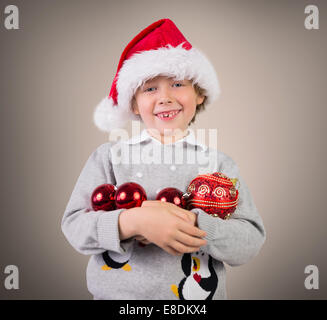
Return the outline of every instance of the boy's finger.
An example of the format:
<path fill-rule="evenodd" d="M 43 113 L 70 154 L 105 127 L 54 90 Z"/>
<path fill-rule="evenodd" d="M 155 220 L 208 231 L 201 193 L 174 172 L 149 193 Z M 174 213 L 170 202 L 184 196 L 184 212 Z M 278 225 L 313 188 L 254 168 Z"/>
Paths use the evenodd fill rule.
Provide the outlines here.
<path fill-rule="evenodd" d="M 190 235 L 193 236 L 201 238 L 205 237 L 208 234 L 203 230 L 199 229 L 199 228 L 187 223 L 182 223 L 180 227 L 180 231 L 181 231 Z"/>
<path fill-rule="evenodd" d="M 139 241 L 145 240 L 145 238 L 144 237 L 139 235 L 140 236 L 135 236 L 134 238 Z"/>
<path fill-rule="evenodd" d="M 173 248 L 170 246 L 168 246 L 164 248 L 165 251 L 174 256 L 181 256 L 182 254 L 182 253 L 177 251 Z"/>
<path fill-rule="evenodd" d="M 188 216 L 189 215 L 184 213 L 184 212 L 177 210 L 173 210 L 173 212 L 172 210 L 173 214 L 177 216 L 186 221 L 191 221 L 190 217 Z"/>
<path fill-rule="evenodd" d="M 208 243 L 207 242 L 205 239 L 194 237 L 180 231 L 179 231 L 176 236 L 176 240 L 185 245 L 186 246 L 196 248 L 204 246 Z"/>
<path fill-rule="evenodd" d="M 161 205 L 172 206 L 173 204 L 169 202 L 157 200 L 147 200 L 143 201 L 142 205 L 149 206 L 159 206 Z"/>
<path fill-rule="evenodd" d="M 167 203 L 162 201 L 156 200 L 146 200 L 142 202 L 142 207 L 149 207 L 158 206 L 162 205 L 161 206 L 166 204 Z"/>
<path fill-rule="evenodd" d="M 146 201 L 143 201 L 141 206 L 144 207 L 149 206 L 152 204 L 150 203 L 154 201 L 144 200 Z"/>
<path fill-rule="evenodd" d="M 184 244 L 177 241 L 174 243 L 174 247 L 173 249 L 182 254 L 185 253 L 190 253 L 195 252 L 200 250 L 200 248 L 199 247 L 195 247 L 185 246 Z"/>

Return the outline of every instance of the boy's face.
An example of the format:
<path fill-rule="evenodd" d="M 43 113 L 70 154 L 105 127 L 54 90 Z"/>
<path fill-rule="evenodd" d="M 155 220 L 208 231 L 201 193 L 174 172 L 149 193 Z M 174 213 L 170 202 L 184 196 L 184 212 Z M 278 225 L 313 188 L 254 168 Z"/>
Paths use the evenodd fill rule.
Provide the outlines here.
<path fill-rule="evenodd" d="M 190 80 L 182 80 L 178 81 L 164 76 L 159 76 L 148 81 L 136 91 L 133 103 L 133 112 L 140 115 L 147 129 L 151 132 L 160 133 L 161 137 L 169 135 L 176 135 L 175 132 L 184 132 L 187 128 L 195 113 L 197 105 L 202 103 L 204 99 L 204 96 L 199 96 L 195 91 Z"/>

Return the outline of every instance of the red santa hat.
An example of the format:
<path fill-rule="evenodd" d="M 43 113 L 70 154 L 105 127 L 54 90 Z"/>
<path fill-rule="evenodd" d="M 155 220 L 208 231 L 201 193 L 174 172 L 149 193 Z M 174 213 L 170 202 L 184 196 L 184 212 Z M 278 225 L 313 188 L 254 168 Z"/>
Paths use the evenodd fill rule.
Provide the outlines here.
<path fill-rule="evenodd" d="M 131 102 L 136 90 L 146 81 L 159 75 L 169 76 L 178 80 L 187 79 L 192 81 L 205 90 L 205 105 L 212 103 L 220 95 L 220 88 L 216 73 L 212 65 L 204 54 L 190 44 L 176 26 L 170 19 L 162 19 L 153 23 L 142 31 L 130 41 L 121 55 L 116 74 L 112 84 L 109 96 L 103 99 L 96 108 L 94 114 L 94 121 L 96 125 L 100 130 L 109 132 L 110 130 L 124 127 L 128 120 L 140 120 L 139 115 L 135 115 L 132 110 Z"/>

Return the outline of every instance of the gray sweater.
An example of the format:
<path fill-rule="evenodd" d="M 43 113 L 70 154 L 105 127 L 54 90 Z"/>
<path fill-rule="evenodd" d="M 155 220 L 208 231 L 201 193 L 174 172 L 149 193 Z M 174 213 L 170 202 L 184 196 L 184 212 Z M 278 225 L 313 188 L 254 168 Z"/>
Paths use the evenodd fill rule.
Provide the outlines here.
<path fill-rule="evenodd" d="M 257 255 L 265 240 L 266 235 L 262 220 L 254 203 L 247 185 L 240 175 L 238 167 L 230 157 L 221 151 L 207 147 L 196 140 L 191 130 L 187 137 L 172 144 L 164 145 L 149 135 L 144 129 L 141 134 L 126 141 L 110 142 L 101 145 L 89 157 L 78 179 L 67 206 L 62 221 L 62 230 L 70 244 L 80 253 L 91 256 L 87 268 L 87 287 L 95 299 L 122 300 L 158 300 L 183 299 L 187 300 L 226 299 L 225 274 L 224 262 L 232 266 L 242 265 Z M 197 252 L 180 256 L 172 256 L 153 243 L 142 248 L 134 238 L 121 241 L 119 236 L 118 221 L 119 214 L 125 209 L 109 211 L 93 211 L 90 200 L 93 190 L 101 184 L 110 183 L 118 186 L 126 182 L 136 182 L 143 186 L 147 194 L 147 200 L 155 200 L 157 192 L 167 187 L 175 187 L 185 192 L 191 180 L 201 173 L 221 172 L 232 178 L 239 179 L 239 204 L 229 220 L 223 220 L 209 215 L 200 209 L 192 209 L 197 215 L 198 227 L 207 232 L 207 245 Z"/>

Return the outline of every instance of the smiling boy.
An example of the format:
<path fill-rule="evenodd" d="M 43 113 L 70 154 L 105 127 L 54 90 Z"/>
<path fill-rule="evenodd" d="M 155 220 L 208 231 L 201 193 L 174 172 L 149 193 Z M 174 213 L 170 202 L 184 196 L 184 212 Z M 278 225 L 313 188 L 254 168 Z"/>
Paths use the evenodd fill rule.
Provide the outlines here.
<path fill-rule="evenodd" d="M 199 143 L 188 127 L 195 120 L 195 115 L 216 99 L 220 91 L 214 68 L 205 56 L 189 43 L 171 20 L 163 18 L 144 29 L 129 43 L 122 54 L 109 95 L 96 108 L 94 120 L 99 129 L 106 131 L 123 127 L 127 120 L 141 120 L 146 127 L 141 134 L 124 141 L 103 143 L 89 157 L 76 183 L 62 219 L 62 229 L 68 241 L 79 253 L 91 255 L 87 269 L 87 285 L 94 299 L 138 299 L 142 300 L 161 299 L 208 299 L 226 299 L 226 280 L 224 263 L 231 265 L 244 264 L 258 253 L 265 240 L 265 228 L 246 184 L 241 176 L 237 165 L 230 157 L 222 152 Z M 223 220 L 210 215 L 200 209 L 185 210 L 171 203 L 155 201 L 157 193 L 164 188 L 172 187 L 185 191 L 190 181 L 204 169 L 209 173 L 220 172 L 240 182 L 238 207 L 229 220 Z M 144 188 L 148 200 L 143 202 L 141 207 L 108 211 L 92 211 L 90 200 L 93 190 L 101 184 L 108 183 L 119 186 L 127 182 L 136 182 Z M 179 155 L 187 151 L 196 159 L 205 158 L 210 159 L 208 166 L 200 168 L 199 162 L 191 162 L 184 157 L 181 162 L 167 163 L 160 158 L 158 162 L 149 164 L 146 158 L 138 164 L 129 160 L 128 154 L 144 153 L 148 148 L 161 151 L 160 155 L 171 153 Z"/>
<path fill-rule="evenodd" d="M 148 81 L 138 89 L 133 99 L 133 109 L 134 113 L 140 115 L 149 133 L 154 137 L 163 143 L 166 141 L 173 142 L 177 141 L 186 135 L 186 131 L 192 119 L 194 118 L 197 106 L 202 104 L 205 98 L 204 96 L 200 96 L 195 90 L 192 81 L 184 79 L 179 81 L 163 76 L 158 76 L 153 79 Z"/>

